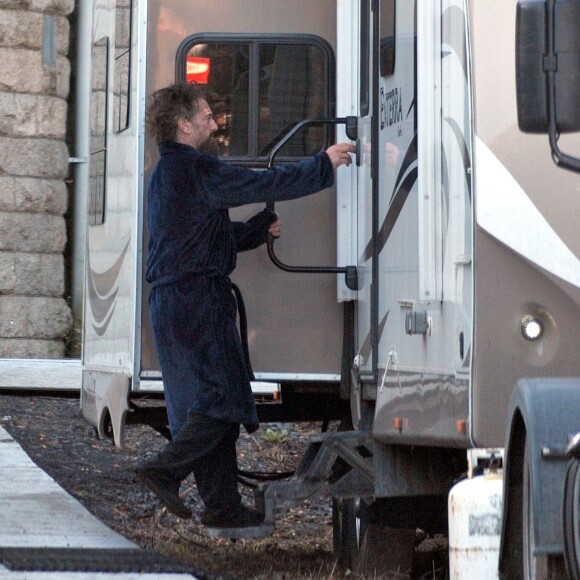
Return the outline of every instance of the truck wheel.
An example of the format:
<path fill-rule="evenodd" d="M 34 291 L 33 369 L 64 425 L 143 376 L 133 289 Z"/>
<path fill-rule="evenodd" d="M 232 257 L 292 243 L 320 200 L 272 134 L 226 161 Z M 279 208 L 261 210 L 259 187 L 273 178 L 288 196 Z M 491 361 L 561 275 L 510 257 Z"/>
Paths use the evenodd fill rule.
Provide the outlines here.
<path fill-rule="evenodd" d="M 523 578 L 526 580 L 561 580 L 567 577 L 565 569 L 563 556 L 548 555 L 540 556 L 534 556 L 535 544 L 535 538 L 533 526 L 534 511 L 532 491 L 531 466 L 529 443 L 526 441 L 523 467 L 522 522 L 523 560 Z"/>
<path fill-rule="evenodd" d="M 573 580 L 580 580 L 580 466 L 580 461 L 577 459 L 573 459 L 568 463 L 565 481 L 562 518 L 563 524 L 564 558 L 569 577 Z"/>
<path fill-rule="evenodd" d="M 340 500 L 335 499 L 333 505 L 333 520 L 334 544 L 339 564 L 343 570 L 350 570 L 356 577 L 373 578 L 409 577 L 411 573 L 416 536 L 416 528 L 389 527 L 389 522 L 396 523 L 388 516 L 401 505 L 408 503 L 407 498 L 380 498 L 369 505 L 361 498 Z"/>
<path fill-rule="evenodd" d="M 333 533 L 333 541 L 334 551 L 337 556 L 339 566 L 345 570 L 349 569 L 354 571 L 357 565 L 361 545 L 363 518 L 362 520 L 359 513 L 360 503 L 360 499 L 355 499 L 333 498 L 332 507 Z"/>

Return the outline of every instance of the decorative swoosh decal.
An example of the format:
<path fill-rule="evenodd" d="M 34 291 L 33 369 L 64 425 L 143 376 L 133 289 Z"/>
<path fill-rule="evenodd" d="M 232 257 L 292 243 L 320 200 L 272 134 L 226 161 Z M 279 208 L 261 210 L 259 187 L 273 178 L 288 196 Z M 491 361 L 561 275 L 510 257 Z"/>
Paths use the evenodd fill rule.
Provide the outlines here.
<path fill-rule="evenodd" d="M 470 176 L 471 162 L 469 155 L 469 150 L 466 142 L 465 137 L 462 133 L 461 128 L 455 119 L 448 117 L 444 120 L 450 127 L 457 142 L 457 145 L 461 153 L 469 198 L 470 200 L 472 199 L 471 182 Z"/>
<path fill-rule="evenodd" d="M 94 321 L 92 324 L 94 330 L 100 337 L 104 334 L 112 318 L 115 309 L 117 296 L 119 288 L 118 283 L 118 277 L 130 244 L 130 238 L 121 253 L 115 262 L 109 269 L 102 273 L 97 273 L 92 269 L 90 261 L 90 251 L 87 251 L 88 273 L 88 294 L 91 311 Z"/>
<path fill-rule="evenodd" d="M 371 352 L 371 338 L 370 333 L 366 337 L 360 349 L 359 348 L 359 353 L 365 362 L 370 356 Z M 388 310 L 379 325 L 378 332 L 378 341 L 380 344 L 380 341 L 390 310 Z"/>
<path fill-rule="evenodd" d="M 391 202 L 383 223 L 378 234 L 379 254 L 385 246 L 410 192 L 415 184 L 418 174 L 418 170 L 416 166 L 405 176 L 408 169 L 417 162 L 417 134 L 408 148 L 396 181 L 394 193 L 391 197 Z M 468 148 L 460 128 L 455 120 L 451 118 L 444 119 L 450 127 L 457 141 L 458 146 L 461 152 L 468 191 L 469 200 L 472 196 L 471 187 L 471 181 L 469 177 L 469 171 L 471 167 L 471 160 L 469 156 Z M 360 259 L 360 263 L 364 263 L 372 257 L 372 238 L 368 243 Z M 444 165 L 443 180 L 447 181 L 448 168 L 445 155 L 443 161 Z"/>
<path fill-rule="evenodd" d="M 444 230 L 443 237 L 446 238 L 449 226 L 449 212 L 450 202 L 449 198 L 451 186 L 450 187 L 449 168 L 444 147 L 442 148 L 441 155 L 442 170 L 441 179 L 442 210 L 442 217 L 444 224 Z"/>
<path fill-rule="evenodd" d="M 416 98 L 415 96 L 411 102 L 411 103 L 407 112 L 407 118 L 409 117 L 412 111 L 415 112 L 416 112 L 415 104 L 416 100 Z M 415 133 L 417 129 L 417 125 L 416 116 L 415 114 L 414 121 L 414 123 Z"/>
<path fill-rule="evenodd" d="M 416 134 L 407 150 L 397 178 L 393 195 L 391 197 L 391 202 L 383 223 L 378 233 L 379 253 L 381 252 L 385 245 L 401 212 L 411 190 L 417 180 L 418 170 L 416 166 L 403 178 L 411 166 L 417 162 L 417 136 Z M 371 239 L 367 245 L 360 259 L 360 263 L 364 263 L 372 257 L 373 240 Z"/>

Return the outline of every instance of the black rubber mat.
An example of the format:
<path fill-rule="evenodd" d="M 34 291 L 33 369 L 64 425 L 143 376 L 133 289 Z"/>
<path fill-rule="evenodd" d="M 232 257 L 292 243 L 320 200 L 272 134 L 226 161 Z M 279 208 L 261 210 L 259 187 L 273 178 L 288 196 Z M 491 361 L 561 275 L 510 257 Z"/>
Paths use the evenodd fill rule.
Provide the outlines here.
<path fill-rule="evenodd" d="M 177 564 L 165 556 L 139 549 L 99 549 L 77 548 L 0 548 L 0 564 L 13 571 L 51 571 L 74 572 L 111 572 L 172 573 L 184 573 L 192 575 L 198 575 L 192 568 Z"/>

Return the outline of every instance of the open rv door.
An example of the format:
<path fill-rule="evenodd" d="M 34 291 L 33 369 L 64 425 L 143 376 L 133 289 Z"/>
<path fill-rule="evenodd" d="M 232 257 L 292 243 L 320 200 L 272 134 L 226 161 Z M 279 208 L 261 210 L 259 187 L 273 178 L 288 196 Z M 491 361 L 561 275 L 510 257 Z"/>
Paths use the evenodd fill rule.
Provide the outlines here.
<path fill-rule="evenodd" d="M 83 371 L 83 415 L 104 434 L 110 424 L 117 443 L 121 443 L 123 421 L 156 416 L 162 422 L 162 378 L 149 320 L 148 289 L 144 276 L 148 240 L 145 221 L 147 180 L 158 156 L 157 145 L 144 133 L 146 100 L 154 91 L 177 81 L 199 82 L 207 89 L 219 128 L 216 153 L 226 160 L 260 170 L 266 168 L 273 146 L 298 122 L 312 118 L 336 118 L 336 0 L 286 2 L 282 0 L 221 1 L 195 0 L 134 0 L 130 3 L 111 0 L 94 4 L 94 154 L 91 158 L 91 224 L 88 238 L 91 271 L 85 321 L 85 349 Z M 281 393 L 274 404 L 258 406 L 262 420 L 308 420 L 336 418 L 345 414 L 340 389 L 343 337 L 343 310 L 336 297 L 336 276 L 285 273 L 272 264 L 264 248 L 238 255 L 238 266 L 232 278 L 243 292 L 249 324 L 248 343 L 257 383 L 253 385 L 256 394 Z M 276 206 L 284 222 L 284 234 L 276 244 L 276 253 L 286 264 L 336 265 L 336 189 Z M 331 145 L 336 135 L 333 125 L 307 127 L 280 152 L 275 162 L 292 163 Z M 231 211 L 232 220 L 246 220 L 264 207 L 252 206 Z M 117 97 L 123 73 L 132 80 L 128 100 Z M 117 36 L 130 38 L 129 52 L 116 45 Z M 121 9 L 130 16 L 127 21 L 115 16 Z"/>
<path fill-rule="evenodd" d="M 313 3 L 306 0 L 291 3 L 265 0 L 216 2 L 176 0 L 170 4 L 156 0 L 150 0 L 148 10 L 147 95 L 174 81 L 195 80 L 208 90 L 219 127 L 216 138 L 221 158 L 260 170 L 266 167 L 273 147 L 298 122 L 312 118 L 333 118 L 336 113 L 335 47 L 336 43 L 336 1 L 330 0 Z M 264 248 L 238 255 L 238 266 L 232 277 L 243 293 L 248 319 L 248 339 L 252 364 L 257 381 L 280 385 L 282 405 L 262 407 L 262 416 L 315 417 L 338 402 L 343 329 L 341 308 L 336 299 L 336 285 L 333 276 L 285 273 L 272 264 Z M 283 236 L 276 243 L 276 252 L 283 261 L 290 264 L 323 265 L 336 263 L 336 193 L 334 188 L 302 200 L 277 204 L 276 209 L 284 223 Z M 276 163 L 293 162 L 327 147 L 335 135 L 332 127 L 309 126 L 295 136 L 277 155 Z M 147 306 L 148 286 L 143 284 L 141 319 L 142 327 L 140 389 L 146 389 L 161 378 L 150 327 Z M 157 157 L 157 145 L 147 138 L 145 183 Z M 232 219 L 245 220 L 261 210 L 262 206 L 247 206 L 230 212 Z M 147 243 L 146 231 L 143 242 L 144 262 Z M 207 67 L 202 75 L 196 67 Z"/>
<path fill-rule="evenodd" d="M 109 427 L 113 424 L 115 440 L 120 445 L 136 357 L 136 341 L 139 330 L 136 314 L 139 284 L 134 272 L 140 250 L 141 213 L 138 200 L 141 186 L 141 172 L 143 99 L 141 94 L 143 69 L 139 64 L 138 51 L 143 39 L 144 2 L 137 0 L 128 3 L 113 0 L 94 3 L 92 18 L 93 28 L 92 32 L 89 173 L 87 187 L 88 207 L 86 241 L 85 298 L 84 302 L 81 407 L 83 416 L 95 425 L 101 434 L 113 434 Z"/>

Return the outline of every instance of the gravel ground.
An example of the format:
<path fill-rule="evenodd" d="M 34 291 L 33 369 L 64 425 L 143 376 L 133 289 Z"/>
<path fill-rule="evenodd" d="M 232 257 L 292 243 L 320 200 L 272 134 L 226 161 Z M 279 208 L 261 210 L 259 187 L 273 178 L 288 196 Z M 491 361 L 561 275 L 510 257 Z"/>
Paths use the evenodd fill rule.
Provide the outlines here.
<path fill-rule="evenodd" d="M 169 556 L 204 572 L 206 578 L 270 579 L 279 578 L 352 578 L 350 571 L 340 570 L 332 550 L 332 513 L 330 497 L 316 498 L 289 512 L 279 521 L 273 536 L 264 539 L 231 541 L 206 537 L 199 522 L 201 503 L 193 478 L 186 480 L 180 490 L 195 514 L 191 520 L 180 520 L 160 507 L 152 494 L 137 482 L 132 468 L 138 461 L 154 454 L 164 446 L 166 439 L 147 426 L 127 426 L 125 448 L 119 451 L 110 440 L 100 440 L 92 427 L 80 417 L 78 398 L 1 394 L 0 399 L 0 424 L 15 438 L 34 461 L 108 526 L 141 546 Z M 320 424 L 300 423 L 263 425 L 255 434 L 247 435 L 243 429 L 238 445 L 239 469 L 250 471 L 292 471 L 297 465 L 309 434 L 320 430 Z M 242 486 L 242 492 L 248 504 L 252 505 L 250 490 Z M 429 574 L 422 571 L 416 578 L 440 578 L 445 576 Z"/>

